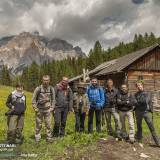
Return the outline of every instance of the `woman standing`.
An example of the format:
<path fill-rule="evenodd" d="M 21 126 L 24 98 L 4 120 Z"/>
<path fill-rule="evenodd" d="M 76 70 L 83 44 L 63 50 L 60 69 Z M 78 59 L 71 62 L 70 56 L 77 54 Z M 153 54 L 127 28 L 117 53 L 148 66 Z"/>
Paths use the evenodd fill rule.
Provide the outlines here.
<path fill-rule="evenodd" d="M 24 115 L 26 108 L 26 96 L 24 94 L 23 89 L 23 85 L 19 83 L 16 86 L 15 92 L 14 90 L 8 97 L 7 100 L 6 105 L 9 109 L 9 110 L 6 114 L 7 117 L 8 115 L 8 126 L 7 139 L 9 143 L 22 143 L 23 141 L 23 137 L 22 132 L 24 125 Z"/>

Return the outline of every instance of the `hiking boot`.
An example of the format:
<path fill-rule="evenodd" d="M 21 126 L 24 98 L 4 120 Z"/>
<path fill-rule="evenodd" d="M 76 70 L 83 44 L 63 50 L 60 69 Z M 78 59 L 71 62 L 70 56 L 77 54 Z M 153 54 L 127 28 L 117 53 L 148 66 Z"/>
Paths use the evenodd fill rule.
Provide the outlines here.
<path fill-rule="evenodd" d="M 126 141 L 130 140 L 129 139 L 129 138 L 128 134 L 124 132 L 125 133 L 121 133 L 121 137 Z"/>
<path fill-rule="evenodd" d="M 118 141 L 122 141 L 123 140 L 122 137 L 117 137 Z"/>
<path fill-rule="evenodd" d="M 130 143 L 133 144 L 135 143 L 135 140 L 134 139 L 130 139 Z"/>
<path fill-rule="evenodd" d="M 156 146 L 159 147 L 160 147 L 160 143 L 158 139 L 156 142 Z"/>
<path fill-rule="evenodd" d="M 155 145 L 159 148 L 160 148 L 160 144 Z"/>
<path fill-rule="evenodd" d="M 36 142 L 40 142 L 41 138 L 41 135 L 40 134 L 36 134 L 35 136 L 35 140 Z"/>
<path fill-rule="evenodd" d="M 15 139 L 16 141 L 16 136 L 14 131 L 11 131 L 7 133 L 7 143 L 10 144 L 16 144 Z"/>
<path fill-rule="evenodd" d="M 137 139 L 135 140 L 139 143 L 142 143 L 142 139 Z"/>
<path fill-rule="evenodd" d="M 22 144 L 24 139 L 24 136 L 20 133 L 21 134 L 16 134 L 16 141 L 15 139 L 16 144 Z"/>
<path fill-rule="evenodd" d="M 84 128 L 80 128 L 80 132 L 84 132 Z"/>
<path fill-rule="evenodd" d="M 60 136 L 62 139 L 65 135 L 66 134 L 60 134 Z"/>
<path fill-rule="evenodd" d="M 116 138 L 118 138 L 119 141 L 123 140 L 122 139 L 122 137 L 120 133 L 117 133 Z"/>
<path fill-rule="evenodd" d="M 52 138 L 48 138 L 47 137 L 46 142 L 51 143 L 55 142 L 54 141 L 54 139 Z"/>
<path fill-rule="evenodd" d="M 113 132 L 108 132 L 109 137 L 110 136 L 113 136 Z"/>
<path fill-rule="evenodd" d="M 35 142 L 39 143 L 41 139 L 35 139 Z"/>
<path fill-rule="evenodd" d="M 63 128 L 60 132 L 60 137 L 64 137 L 65 135 L 65 130 Z"/>
<path fill-rule="evenodd" d="M 8 140 L 7 138 L 7 143 L 10 144 L 16 144 L 15 140 Z"/>
<path fill-rule="evenodd" d="M 15 142 L 15 144 L 22 144 L 23 142 L 23 140 L 21 139 L 16 139 Z"/>

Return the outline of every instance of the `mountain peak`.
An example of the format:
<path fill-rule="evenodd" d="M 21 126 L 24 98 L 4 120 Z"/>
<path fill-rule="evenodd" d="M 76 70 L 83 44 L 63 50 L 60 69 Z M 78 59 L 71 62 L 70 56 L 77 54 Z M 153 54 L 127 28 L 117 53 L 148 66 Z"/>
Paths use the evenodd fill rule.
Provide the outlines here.
<path fill-rule="evenodd" d="M 24 67 L 30 65 L 34 60 L 37 64 L 41 64 L 45 62 L 44 61 L 58 60 L 62 60 L 67 58 L 70 57 L 72 58 L 81 56 L 84 57 L 85 55 L 82 51 L 80 47 L 75 47 L 74 49 L 73 45 L 64 40 L 56 38 L 54 38 L 50 40 L 46 37 L 39 35 L 39 31 L 38 33 L 37 31 L 33 33 L 27 32 L 23 32 L 18 35 L 8 37 L 4 37 L 0 39 L 0 61 L 3 60 L 3 63 L 13 70 L 13 72 L 18 70 L 19 74 L 24 69 L 20 67 L 22 66 Z"/>

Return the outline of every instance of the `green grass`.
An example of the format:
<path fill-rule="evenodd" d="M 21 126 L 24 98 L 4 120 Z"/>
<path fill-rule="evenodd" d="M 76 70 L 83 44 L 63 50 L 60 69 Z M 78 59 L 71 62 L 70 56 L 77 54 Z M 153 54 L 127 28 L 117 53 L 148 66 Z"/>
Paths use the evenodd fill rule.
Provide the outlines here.
<path fill-rule="evenodd" d="M 23 133 L 25 137 L 24 144 L 19 147 L 18 148 L 18 149 L 21 153 L 36 154 L 38 155 L 38 157 L 33 159 L 43 160 L 58 159 L 59 157 L 68 158 L 69 158 L 68 151 L 73 150 L 72 159 L 77 159 L 81 156 L 86 153 L 86 148 L 89 146 L 95 147 L 94 143 L 95 143 L 97 139 L 104 137 L 107 137 L 106 130 L 103 130 L 101 134 L 97 134 L 95 131 L 93 134 L 82 133 L 82 134 L 74 132 L 74 115 L 72 112 L 68 117 L 66 131 L 67 135 L 62 139 L 59 138 L 54 141 L 54 143 L 50 144 L 46 143 L 45 138 L 45 128 L 43 124 L 42 135 L 43 138 L 39 144 L 35 143 L 34 139 L 35 117 L 34 110 L 33 110 L 31 105 L 32 93 L 26 92 L 27 100 L 27 109 L 25 117 L 25 123 Z M 5 105 L 6 99 L 8 95 L 13 89 L 9 87 L 4 86 L 0 86 L 0 140 L 5 140 L 6 138 L 7 127 L 6 120 L 6 116 L 3 114 L 7 111 L 7 107 Z M 160 133 L 160 128 L 159 121 L 160 123 L 160 118 L 159 114 L 155 114 L 154 117 L 155 126 L 157 129 L 159 135 Z M 144 125 L 144 130 L 143 128 L 144 134 L 149 134 L 149 132 L 147 128 L 145 122 Z"/>
<path fill-rule="evenodd" d="M 45 138 L 45 128 L 43 123 L 42 136 L 43 138 L 39 144 L 35 143 L 34 139 L 34 135 L 35 131 L 34 132 L 35 124 L 35 115 L 31 105 L 32 93 L 26 92 L 25 93 L 27 97 L 27 110 L 25 116 L 25 121 L 23 133 L 25 138 L 23 145 L 20 146 L 19 149 L 21 153 L 37 154 L 38 155 L 37 159 L 47 159 L 47 160 L 51 159 L 55 159 L 61 156 L 65 158 L 67 158 L 67 150 L 71 148 L 71 149 L 75 150 L 73 155 L 73 159 L 77 159 L 77 157 L 81 155 L 85 150 L 84 146 L 88 146 L 88 144 L 93 144 L 98 138 L 107 136 L 105 131 L 104 131 L 100 134 L 95 133 L 91 135 L 91 134 L 82 133 L 82 134 L 74 132 L 74 114 L 72 113 L 68 115 L 67 125 L 66 130 L 67 135 L 62 139 L 58 138 L 54 143 L 50 144 L 46 143 Z M 0 126 L 1 124 L 0 131 L 0 140 L 5 140 L 7 131 L 6 116 L 4 116 L 4 113 L 8 110 L 6 106 L 5 105 L 6 99 L 10 92 L 14 89 L 9 87 L 4 86 L 0 86 L 0 111 L 1 109 L 0 116 Z M 79 148 L 79 152 L 78 149 L 76 152 L 76 148 Z"/>

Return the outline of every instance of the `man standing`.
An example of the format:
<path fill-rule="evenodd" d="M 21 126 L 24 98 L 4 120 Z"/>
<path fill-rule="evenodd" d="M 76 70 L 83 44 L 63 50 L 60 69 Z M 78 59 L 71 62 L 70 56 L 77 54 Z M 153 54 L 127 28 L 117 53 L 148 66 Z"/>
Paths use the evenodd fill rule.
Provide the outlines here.
<path fill-rule="evenodd" d="M 113 81 L 112 79 L 108 79 L 107 84 L 107 86 L 105 92 L 105 96 L 107 100 L 105 104 L 104 109 L 107 125 L 107 131 L 109 135 L 113 135 L 113 131 L 111 123 L 111 116 L 112 114 L 115 122 L 115 127 L 116 137 L 120 139 L 121 138 L 120 131 L 120 119 L 119 115 L 117 111 L 117 95 L 118 91 L 113 85 Z"/>
<path fill-rule="evenodd" d="M 51 121 L 52 113 L 55 107 L 55 94 L 54 90 L 52 86 L 50 86 L 50 76 L 48 75 L 44 75 L 42 85 L 38 86 L 35 90 L 33 95 L 32 104 L 34 111 L 35 109 L 36 117 L 36 121 L 35 138 L 36 142 L 39 142 L 41 138 L 41 134 L 40 133 L 42 126 L 43 119 L 44 119 L 46 128 L 46 136 L 47 134 L 46 140 L 47 142 L 51 142 L 53 141 L 52 137 L 51 126 Z"/>
<path fill-rule="evenodd" d="M 160 142 L 155 130 L 153 123 L 150 117 L 149 112 L 152 112 L 152 101 L 151 96 L 148 92 L 147 93 L 144 89 L 143 83 L 141 82 L 137 82 L 136 85 L 138 91 L 136 92 L 135 97 L 135 111 L 137 126 L 137 132 L 136 137 L 139 142 L 143 141 L 142 140 L 142 123 L 143 117 L 146 122 L 148 126 L 154 140 L 157 146 L 160 147 Z"/>
<path fill-rule="evenodd" d="M 24 115 L 26 108 L 26 96 L 24 94 L 23 89 L 23 85 L 19 83 L 16 86 L 16 90 L 11 93 L 8 97 L 7 100 L 6 105 L 9 109 L 9 111 L 4 115 L 8 116 L 8 126 L 7 139 L 9 143 L 22 143 L 23 141 L 23 137 L 22 132 L 24 125 Z"/>
<path fill-rule="evenodd" d="M 76 121 L 75 126 L 75 131 L 79 132 L 83 132 L 84 130 L 84 124 L 86 115 L 88 112 L 88 95 L 86 93 L 86 86 L 85 86 L 86 84 L 81 83 L 77 85 L 79 86 L 77 87 L 78 89 L 77 93 L 74 93 L 74 105 L 73 105 L 75 116 Z"/>
<path fill-rule="evenodd" d="M 55 137 L 62 136 L 62 138 L 65 134 L 65 128 L 67 119 L 67 115 L 69 111 L 72 111 L 73 105 L 73 94 L 71 88 L 70 88 L 68 83 L 68 79 L 67 77 L 63 77 L 61 82 L 55 86 L 55 93 L 56 101 L 54 117 L 54 121 L 55 121 L 53 133 Z"/>
<path fill-rule="evenodd" d="M 134 141 L 134 126 L 133 109 L 133 99 L 132 95 L 128 92 L 128 88 L 126 84 L 122 84 L 117 96 L 117 103 L 120 116 L 121 123 L 122 127 L 121 129 L 122 137 L 123 138 L 126 140 L 128 139 L 128 135 L 126 129 L 125 120 L 126 116 L 128 118 L 129 126 L 129 139 L 131 143 L 134 143 L 135 139 Z"/>
<path fill-rule="evenodd" d="M 100 132 L 101 130 L 101 115 L 102 109 L 104 105 L 105 102 L 104 91 L 98 84 L 97 78 L 92 78 L 91 81 L 91 85 L 87 88 L 87 92 L 89 100 L 89 106 L 88 123 L 88 132 L 91 133 L 93 132 L 93 119 L 94 113 L 95 111 L 96 121 L 96 128 L 97 132 Z"/>

